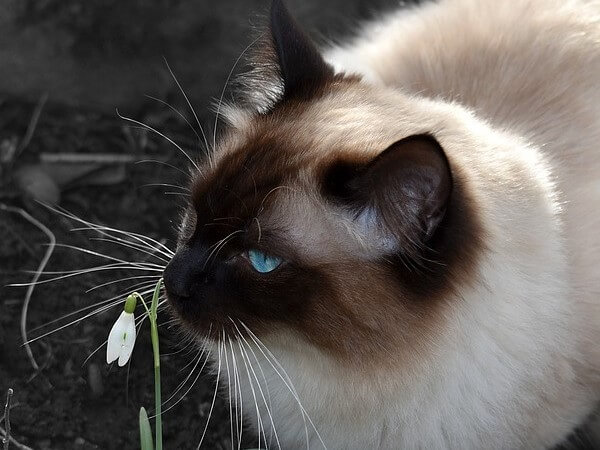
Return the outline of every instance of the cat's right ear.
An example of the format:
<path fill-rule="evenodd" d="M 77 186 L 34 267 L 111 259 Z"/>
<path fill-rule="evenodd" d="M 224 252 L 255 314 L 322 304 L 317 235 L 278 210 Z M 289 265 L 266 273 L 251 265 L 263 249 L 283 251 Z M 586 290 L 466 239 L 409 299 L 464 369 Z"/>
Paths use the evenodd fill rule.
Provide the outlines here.
<path fill-rule="evenodd" d="M 449 163 L 440 144 L 431 135 L 416 135 L 395 142 L 372 160 L 355 162 L 340 159 L 326 169 L 323 180 L 324 194 L 346 210 L 353 221 L 359 234 L 382 250 L 394 252 L 401 251 L 416 256 L 433 238 L 445 215 L 452 191 L 453 181 Z"/>
<path fill-rule="evenodd" d="M 240 77 L 247 99 L 262 112 L 266 112 L 278 102 L 290 99 L 307 99 L 319 92 L 322 87 L 334 79 L 334 69 L 326 63 L 316 46 L 304 32 L 289 12 L 282 0 L 272 0 L 269 21 L 269 27 L 257 41 L 250 50 L 249 64 L 253 69 Z"/>
<path fill-rule="evenodd" d="M 324 84 L 333 79 L 334 75 L 333 68 L 325 62 L 318 49 L 298 25 L 287 9 L 282 0 L 273 0 L 271 5 L 270 18 L 270 31 L 275 52 L 276 52 L 280 75 L 283 83 L 283 98 L 289 98 L 298 97 L 307 98 L 314 94 Z"/>

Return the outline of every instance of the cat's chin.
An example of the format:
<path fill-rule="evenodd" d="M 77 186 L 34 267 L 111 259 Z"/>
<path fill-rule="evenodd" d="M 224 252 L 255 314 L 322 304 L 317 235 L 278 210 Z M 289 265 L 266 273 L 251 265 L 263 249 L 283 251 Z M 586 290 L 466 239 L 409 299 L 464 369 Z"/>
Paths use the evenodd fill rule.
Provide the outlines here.
<path fill-rule="evenodd" d="M 222 338 L 223 333 L 230 328 L 224 321 L 213 321 L 208 318 L 200 319 L 193 318 L 186 314 L 178 307 L 170 306 L 170 314 L 177 323 L 178 327 L 185 333 L 199 340 L 216 341 Z M 228 331 L 226 335 L 230 335 Z"/>
<path fill-rule="evenodd" d="M 235 323 L 232 315 L 221 314 L 213 308 L 203 307 L 201 302 L 197 299 L 191 298 L 184 299 L 172 293 L 167 289 L 167 296 L 169 313 L 172 317 L 186 333 L 190 334 L 199 339 L 208 339 L 216 341 L 223 338 L 223 334 L 230 336 L 237 332 Z"/>
<path fill-rule="evenodd" d="M 172 320 L 176 322 L 178 327 L 185 333 L 192 336 L 197 339 L 215 339 L 217 334 L 213 333 L 213 328 L 217 329 L 218 328 L 213 326 L 213 322 L 209 317 L 199 318 L 190 314 L 183 305 L 178 302 L 172 300 L 172 297 L 167 294 L 169 315 L 171 316 Z"/>
<path fill-rule="evenodd" d="M 259 335 L 263 338 L 277 328 L 274 324 L 271 326 L 248 317 L 242 319 L 234 314 L 228 315 L 215 314 L 207 311 L 203 314 L 198 314 L 195 310 L 191 312 L 183 305 L 172 301 L 168 296 L 168 306 L 169 314 L 183 333 L 202 343 L 205 343 L 209 347 L 231 341 L 253 341 L 259 339 Z"/>

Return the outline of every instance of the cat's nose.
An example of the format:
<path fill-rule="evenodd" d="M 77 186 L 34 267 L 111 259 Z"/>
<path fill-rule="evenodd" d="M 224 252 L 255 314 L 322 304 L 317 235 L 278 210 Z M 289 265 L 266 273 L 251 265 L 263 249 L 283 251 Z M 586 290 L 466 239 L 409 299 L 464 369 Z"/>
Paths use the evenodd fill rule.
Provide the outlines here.
<path fill-rule="evenodd" d="M 165 287 L 168 294 L 173 300 L 183 300 L 188 299 L 193 296 L 194 291 L 199 285 L 211 283 L 212 277 L 210 274 L 203 271 L 205 258 L 204 253 L 201 249 L 186 246 L 177 251 L 175 255 L 168 264 L 164 271 L 163 278 Z"/>

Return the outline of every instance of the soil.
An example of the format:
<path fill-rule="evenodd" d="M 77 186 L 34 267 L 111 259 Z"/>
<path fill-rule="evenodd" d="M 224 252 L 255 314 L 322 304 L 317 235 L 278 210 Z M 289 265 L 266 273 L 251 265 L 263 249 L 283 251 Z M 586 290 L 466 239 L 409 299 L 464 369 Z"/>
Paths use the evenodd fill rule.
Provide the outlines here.
<path fill-rule="evenodd" d="M 36 270 L 47 248 L 48 237 L 16 213 L 0 211 L 0 313 L 0 391 L 2 398 L 9 387 L 15 391 L 11 413 L 12 436 L 21 443 L 36 449 L 109 449 L 138 447 L 138 410 L 144 405 L 150 412 L 154 404 L 152 358 L 147 322 L 142 328 L 130 364 L 123 368 L 106 365 L 104 347 L 93 353 L 106 340 L 110 327 L 120 312 L 120 306 L 76 323 L 33 343 L 31 348 L 41 370 L 33 371 L 20 338 L 19 321 L 26 289 L 21 287 L 3 287 L 8 284 L 28 282 L 33 276 L 23 270 Z M 150 257 L 127 248 L 91 239 L 98 235 L 70 231 L 78 225 L 36 203 L 21 191 L 12 176 L 24 166 L 37 163 L 40 154 L 114 152 L 133 155 L 136 159 L 156 158 L 176 167 L 186 168 L 185 157 L 163 140 L 131 127 L 118 118 L 48 103 L 44 108 L 30 143 L 12 167 L 3 167 L 0 186 L 0 203 L 24 209 L 52 230 L 58 243 L 81 247 L 130 261 L 140 261 Z M 185 184 L 185 177 L 179 171 L 162 164 L 128 164 L 123 180 L 117 176 L 122 167 L 105 170 L 102 187 L 76 182 L 61 187 L 61 207 L 89 221 L 150 236 L 172 248 L 177 220 L 184 198 L 167 192 L 180 190 L 162 186 L 144 186 L 151 183 Z M 114 279 L 133 275 L 125 271 L 64 279 L 36 286 L 26 318 L 30 339 L 69 323 L 66 319 L 39 329 L 35 329 L 75 310 L 121 293 L 123 299 L 132 281 L 111 285 L 86 293 L 90 288 Z M 197 448 L 207 419 L 214 390 L 214 377 L 201 376 L 186 395 L 182 397 L 191 382 L 174 399 L 183 399 L 163 416 L 165 449 Z M 167 398 L 190 373 L 189 363 L 196 354 L 180 347 L 176 330 L 161 326 L 163 400 Z M 0 100 L 0 145 L 22 140 L 36 105 L 7 98 Z M 169 130 L 168 135 L 193 153 L 198 152 L 194 133 L 175 119 L 176 114 L 158 103 L 155 110 L 145 112 L 139 119 Z M 202 448 L 231 448 L 228 410 L 220 396 L 217 400 Z M 49 272 L 96 266 L 103 260 L 57 245 L 45 270 Z"/>
<path fill-rule="evenodd" d="M 192 0 L 159 0 L 151 2 L 140 0 L 86 0 L 84 4 L 79 0 L 3 0 L 0 4 L 0 91 L 10 92 L 32 100 L 47 91 L 53 100 L 72 105 L 89 106 L 112 113 L 115 107 L 137 107 L 144 103 L 144 94 L 159 96 L 174 84 L 163 62 L 163 58 L 167 59 L 197 106 L 205 107 L 218 95 L 232 64 L 257 32 L 253 29 L 264 23 L 270 0 L 220 0 L 216 2 Z M 388 8 L 397 7 L 399 0 L 287 0 L 288 6 L 300 23 L 320 42 L 338 38 L 350 29 L 355 21 L 373 16 Z"/>

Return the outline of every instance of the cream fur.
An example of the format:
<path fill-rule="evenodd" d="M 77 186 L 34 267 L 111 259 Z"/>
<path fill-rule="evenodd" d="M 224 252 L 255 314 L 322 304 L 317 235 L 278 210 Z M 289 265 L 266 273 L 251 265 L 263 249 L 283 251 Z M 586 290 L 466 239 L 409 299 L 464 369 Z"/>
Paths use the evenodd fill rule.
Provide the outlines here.
<path fill-rule="evenodd" d="M 326 57 L 339 70 L 360 73 L 365 80 L 361 85 L 327 95 L 282 126 L 311 143 L 299 157 L 309 161 L 341 144 L 375 154 L 392 142 L 412 134 L 431 132 L 442 144 L 451 162 L 464 170 L 485 231 L 486 250 L 477 270 L 476 282 L 459 288 L 460 295 L 449 300 L 437 329 L 423 331 L 426 343 L 406 359 L 405 352 L 391 353 L 387 364 L 354 371 L 299 338 L 283 331 L 263 339 L 287 372 L 303 405 L 328 449 L 528 449 L 549 448 L 559 443 L 593 411 L 600 395 L 600 180 L 600 2 L 567 0 L 447 0 L 396 14 L 368 26 L 352 43 L 327 50 Z M 236 349 L 247 422 L 257 428 L 254 402 L 259 403 L 267 438 L 272 427 L 264 405 L 268 403 L 281 448 L 306 448 L 304 424 L 297 402 L 253 341 L 247 355 L 257 369 L 255 380 L 245 368 Z M 348 251 L 355 255 L 359 247 L 331 249 L 331 235 L 340 236 L 339 242 L 353 242 L 351 226 L 319 204 L 318 196 L 302 202 L 282 190 L 280 213 L 264 218 L 284 225 L 307 259 L 335 260 Z M 233 141 L 240 142 L 253 126 L 249 116 L 236 114 L 244 119 Z M 323 448 L 315 432 L 308 423 L 309 448 Z M 309 164 L 297 184 L 310 187 L 312 178 Z M 256 389 L 259 380 L 266 397 L 264 402 Z M 270 448 L 278 448 L 273 434 Z M 253 379 L 254 396 L 248 378 Z"/>

